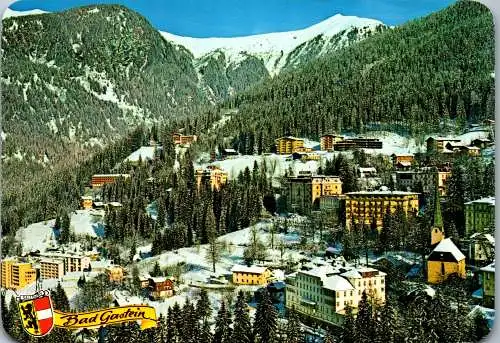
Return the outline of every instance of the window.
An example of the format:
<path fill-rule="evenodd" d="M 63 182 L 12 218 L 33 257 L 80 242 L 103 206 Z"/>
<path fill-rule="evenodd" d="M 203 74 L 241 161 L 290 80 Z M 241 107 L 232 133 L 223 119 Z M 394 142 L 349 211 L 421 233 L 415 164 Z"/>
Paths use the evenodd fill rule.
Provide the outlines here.
<path fill-rule="evenodd" d="M 444 275 L 445 273 L 445 266 L 443 262 L 441 264 L 441 274 Z"/>

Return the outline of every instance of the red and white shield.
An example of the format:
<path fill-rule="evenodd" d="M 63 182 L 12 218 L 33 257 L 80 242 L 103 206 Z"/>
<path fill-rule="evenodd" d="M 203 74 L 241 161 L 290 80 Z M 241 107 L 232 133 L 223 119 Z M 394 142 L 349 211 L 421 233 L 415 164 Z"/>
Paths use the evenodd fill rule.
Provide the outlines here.
<path fill-rule="evenodd" d="M 52 329 L 54 324 L 52 305 L 50 295 L 44 295 L 30 300 L 21 300 L 19 303 L 19 309 L 24 329 L 31 335 L 34 336 L 39 337 L 47 335 Z"/>

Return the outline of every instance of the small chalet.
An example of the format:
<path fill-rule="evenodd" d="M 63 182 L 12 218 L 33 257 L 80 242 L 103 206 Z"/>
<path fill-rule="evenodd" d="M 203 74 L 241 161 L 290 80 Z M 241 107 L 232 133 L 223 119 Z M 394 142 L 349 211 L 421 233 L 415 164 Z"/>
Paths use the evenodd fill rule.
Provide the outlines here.
<path fill-rule="evenodd" d="M 392 161 L 394 166 L 399 169 L 410 169 L 414 160 L 414 155 L 410 153 L 403 153 L 397 154 L 395 153 L 391 155 Z"/>
<path fill-rule="evenodd" d="M 150 297 L 153 299 L 159 299 L 171 297 L 174 295 L 174 281 L 172 277 L 149 277 L 149 285 Z"/>
<path fill-rule="evenodd" d="M 226 158 L 234 156 L 238 156 L 238 152 L 234 149 L 230 148 L 225 148 L 227 149 L 222 149 L 221 154 L 223 158 Z"/>

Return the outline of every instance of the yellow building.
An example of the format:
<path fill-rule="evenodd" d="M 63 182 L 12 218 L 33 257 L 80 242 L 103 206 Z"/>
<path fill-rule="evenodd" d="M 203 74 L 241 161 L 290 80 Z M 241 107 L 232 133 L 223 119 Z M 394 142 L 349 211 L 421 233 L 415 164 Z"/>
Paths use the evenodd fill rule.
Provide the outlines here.
<path fill-rule="evenodd" d="M 466 278 L 465 260 L 465 256 L 456 246 L 450 238 L 444 239 L 436 246 L 427 259 L 427 281 L 432 284 L 438 284 L 444 282 L 450 275 L 456 275 L 461 278 Z"/>
<path fill-rule="evenodd" d="M 1 284 L 2 288 L 11 289 L 20 289 L 25 287 L 35 282 L 36 282 L 36 270 L 32 267 L 31 263 L 23 262 L 18 262 L 14 260 L 5 260 L 0 263 L 1 273 Z"/>
<path fill-rule="evenodd" d="M 419 205 L 418 193 L 398 191 L 381 190 L 379 191 L 363 191 L 346 193 L 346 203 L 345 207 L 346 215 L 346 227 L 350 228 L 352 224 L 364 224 L 370 226 L 375 219 L 377 228 L 383 227 L 383 218 L 388 208 L 392 214 L 396 211 L 399 206 L 408 215 L 418 213 Z"/>
<path fill-rule="evenodd" d="M 40 266 L 41 278 L 44 279 L 58 279 L 62 278 L 63 275 L 64 277 L 64 261 L 60 259 L 42 259 L 40 262 Z"/>
<path fill-rule="evenodd" d="M 315 153 L 306 153 L 301 157 L 301 161 L 305 162 L 308 161 L 320 161 L 321 158 L 319 154 Z"/>
<path fill-rule="evenodd" d="M 291 154 L 295 152 L 303 152 L 307 150 L 304 146 L 304 140 L 302 139 L 297 138 L 289 136 L 287 137 L 282 137 L 275 140 L 276 144 L 276 150 L 277 154 Z"/>
<path fill-rule="evenodd" d="M 326 134 L 320 137 L 320 149 L 323 151 L 332 151 L 334 150 L 334 146 L 336 143 L 344 140 L 344 137 L 340 135 L 332 134 Z"/>
<path fill-rule="evenodd" d="M 227 183 L 228 178 L 228 174 L 223 170 L 215 166 L 209 166 L 205 169 L 200 169 L 196 170 L 195 175 L 197 183 L 197 188 L 200 189 L 202 183 L 209 183 L 212 189 L 220 190 L 221 186 Z"/>
<path fill-rule="evenodd" d="M 335 176 L 313 175 L 309 172 L 302 172 L 296 177 L 289 177 L 287 187 L 287 195 L 286 197 L 287 205 L 290 211 L 297 211 L 305 213 L 309 212 L 313 205 L 319 205 L 319 199 L 323 196 L 327 196 L 342 195 L 342 182 L 339 177 Z"/>
<path fill-rule="evenodd" d="M 241 265 L 234 265 L 232 269 L 231 268 L 233 282 L 234 284 L 249 285 L 262 285 L 267 284 L 269 279 L 271 275 L 270 271 L 265 267 L 253 266 L 249 267 Z"/>
<path fill-rule="evenodd" d="M 110 281 L 115 282 L 122 282 L 124 278 L 124 271 L 123 267 L 115 265 L 116 266 L 111 266 L 105 269 Z"/>
<path fill-rule="evenodd" d="M 84 209 L 91 209 L 93 206 L 93 200 L 92 196 L 82 196 L 81 199 L 81 207 Z"/>
<path fill-rule="evenodd" d="M 438 183 L 439 191 L 441 196 L 446 196 L 447 194 L 447 181 L 448 179 L 451 175 L 451 168 L 447 167 L 446 168 L 442 168 L 438 169 Z"/>

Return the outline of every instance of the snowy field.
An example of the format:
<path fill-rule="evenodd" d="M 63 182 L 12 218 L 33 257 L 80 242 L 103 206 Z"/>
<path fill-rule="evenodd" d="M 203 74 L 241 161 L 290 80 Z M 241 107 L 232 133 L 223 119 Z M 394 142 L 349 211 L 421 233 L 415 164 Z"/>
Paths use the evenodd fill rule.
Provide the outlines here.
<path fill-rule="evenodd" d="M 55 219 L 47 221 L 32 224 L 24 228 L 20 228 L 15 237 L 23 243 L 23 253 L 27 253 L 38 250 L 43 253 L 48 247 L 55 245 L 55 237 L 53 227 L 55 223 Z M 92 210 L 78 210 L 71 213 L 70 230 L 73 230 L 76 235 L 87 235 L 93 237 L 102 237 L 104 234 L 104 228 L 102 222 L 102 217 L 94 215 Z"/>
<path fill-rule="evenodd" d="M 162 270 L 169 266 L 174 266 L 178 264 L 184 264 L 186 270 L 180 277 L 178 288 L 174 297 L 158 301 L 151 301 L 147 299 L 141 299 L 141 301 L 155 307 L 159 313 L 166 314 L 167 309 L 175 303 L 184 304 L 187 298 L 192 301 L 197 299 L 199 288 L 195 286 L 203 283 L 208 284 L 210 279 L 215 276 L 231 275 L 230 269 L 236 264 L 244 264 L 243 257 L 244 246 L 249 243 L 252 228 L 246 228 L 241 230 L 221 236 L 218 240 L 223 243 L 224 248 L 221 259 L 216 265 L 216 274 L 213 273 L 212 264 L 206 260 L 207 250 L 207 245 L 202 245 L 198 247 L 183 248 L 173 251 L 165 252 L 157 256 L 147 258 L 137 263 L 140 273 L 144 274 L 151 272 L 156 262 L 160 263 Z M 253 292 L 262 286 L 236 286 L 235 288 L 223 289 L 209 289 L 208 293 L 215 316 L 221 301 L 225 297 L 235 298 L 239 290 Z M 271 235 L 267 232 L 270 224 L 265 222 L 261 222 L 255 225 L 259 238 L 264 244 L 269 245 Z M 296 250 L 286 249 L 283 258 L 286 260 L 291 258 L 296 261 L 306 257 Z M 274 239 L 276 246 L 282 238 L 285 242 L 293 243 L 295 236 L 291 235 L 275 234 Z M 269 259 L 276 263 L 280 261 L 280 252 L 276 249 L 267 248 Z M 276 280 L 284 280 L 284 275 L 283 271 L 276 270 L 272 273 Z M 146 252 L 150 249 L 151 245 L 138 247 L 138 251 Z M 123 298 L 127 294 L 121 294 Z M 132 300 L 138 301 L 133 297 Z"/>

